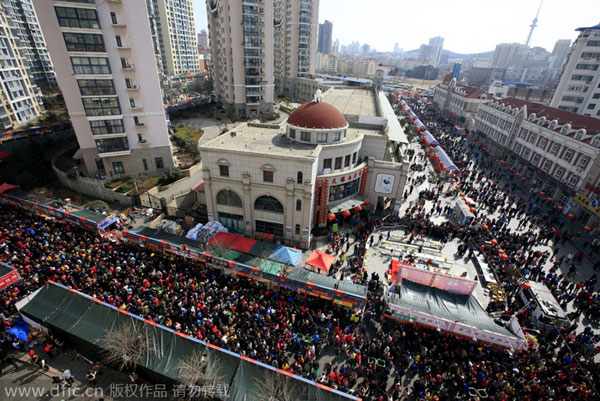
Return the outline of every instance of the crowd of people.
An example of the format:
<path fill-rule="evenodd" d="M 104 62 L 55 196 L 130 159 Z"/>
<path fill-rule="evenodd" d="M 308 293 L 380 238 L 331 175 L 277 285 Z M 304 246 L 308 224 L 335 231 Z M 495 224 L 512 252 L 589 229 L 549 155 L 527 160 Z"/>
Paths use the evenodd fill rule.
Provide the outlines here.
<path fill-rule="evenodd" d="M 559 271 L 564 261 L 555 253 L 540 250 L 539 243 L 558 242 L 562 228 L 554 228 L 551 215 L 539 215 L 537 195 L 520 196 L 503 174 L 470 140 L 456 132 L 454 125 L 424 104 L 412 102 L 411 106 L 461 169 L 455 183 L 439 183 L 427 189 L 427 202 L 412 203 L 401 216 L 380 220 L 356 219 L 348 231 L 331 238 L 331 251 L 347 257 L 338 266 L 360 283 L 369 283 L 370 291 L 366 308 L 362 312 L 286 290 L 270 288 L 249 279 L 226 274 L 221 270 L 173 255 L 157 253 L 139 246 L 105 241 L 95 233 L 55 218 L 35 215 L 10 205 L 0 205 L 0 261 L 15 266 L 23 279 L 0 294 L 2 321 L 1 346 L 10 349 L 13 343 L 7 337 L 8 317 L 16 315 L 15 302 L 52 279 L 124 310 L 211 343 L 369 400 L 448 400 L 482 398 L 493 400 L 534 400 L 599 399 L 594 385 L 600 378 L 598 366 L 594 361 L 599 337 L 588 328 L 580 328 L 576 322 L 566 329 L 540 330 L 537 343 L 525 351 L 511 351 L 410 324 L 403 324 L 383 318 L 386 306 L 380 291 L 379 276 L 368 276 L 362 265 L 369 242 L 382 239 L 389 227 L 403 227 L 407 234 L 423 236 L 445 242 L 459 238 L 467 256 L 478 253 L 494 268 L 507 294 L 507 305 L 500 305 L 504 313 L 517 313 L 516 295 L 524 279 L 543 281 L 564 305 L 574 309 L 571 317 L 578 318 L 580 313 L 597 320 L 600 305 L 595 276 L 580 280 Z M 475 219 L 467 224 L 452 222 L 434 223 L 432 217 L 453 212 L 451 208 L 441 206 L 441 200 L 458 197 L 456 186 L 478 205 Z M 526 308 L 517 314 L 522 326 L 533 328 L 532 318 Z M 565 267 L 577 271 L 583 262 L 572 256 Z M 426 184 L 420 179 L 412 182 L 415 189 Z M 503 258 L 497 251 L 501 247 L 509 257 Z M 519 229 L 512 228 L 516 219 L 521 223 Z"/>

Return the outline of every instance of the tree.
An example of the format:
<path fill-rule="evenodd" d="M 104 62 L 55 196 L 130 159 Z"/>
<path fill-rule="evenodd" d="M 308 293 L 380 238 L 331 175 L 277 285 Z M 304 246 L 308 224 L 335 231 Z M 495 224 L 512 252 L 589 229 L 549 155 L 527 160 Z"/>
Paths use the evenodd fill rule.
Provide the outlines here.
<path fill-rule="evenodd" d="M 224 385 L 224 378 L 222 366 L 216 358 L 208 358 L 207 351 L 201 352 L 194 351 L 192 354 L 180 361 L 177 368 L 179 369 L 178 380 L 189 389 L 187 395 L 189 399 L 208 397 L 214 396 L 216 386 Z M 210 387 L 211 391 L 205 391 Z"/>
<path fill-rule="evenodd" d="M 306 388 L 300 381 L 293 378 L 269 371 L 265 371 L 263 375 L 254 379 L 257 389 L 255 396 L 255 399 L 259 401 L 294 401 L 301 400 L 306 398 Z"/>
<path fill-rule="evenodd" d="M 138 359 L 147 352 L 154 350 L 149 348 L 146 339 L 148 333 L 148 329 L 147 325 L 135 319 L 129 319 L 123 321 L 117 326 L 105 331 L 100 340 L 104 352 L 103 359 L 109 365 L 114 366 L 121 371 L 125 369 L 135 369 Z"/>

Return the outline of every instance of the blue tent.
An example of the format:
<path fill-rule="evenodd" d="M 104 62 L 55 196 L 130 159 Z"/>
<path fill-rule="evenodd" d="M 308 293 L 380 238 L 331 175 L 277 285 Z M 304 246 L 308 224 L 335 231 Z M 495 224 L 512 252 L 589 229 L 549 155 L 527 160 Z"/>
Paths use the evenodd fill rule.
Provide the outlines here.
<path fill-rule="evenodd" d="M 296 266 L 299 263 L 302 252 L 298 250 L 284 246 L 278 246 L 275 251 L 271 254 L 269 258 L 278 261 L 282 263 L 288 263 L 292 266 Z"/>
<path fill-rule="evenodd" d="M 7 332 L 13 339 L 18 339 L 22 340 L 26 342 L 28 341 L 27 339 L 29 331 L 29 324 L 25 322 L 21 316 L 19 316 L 18 320 L 15 326 L 9 329 Z"/>

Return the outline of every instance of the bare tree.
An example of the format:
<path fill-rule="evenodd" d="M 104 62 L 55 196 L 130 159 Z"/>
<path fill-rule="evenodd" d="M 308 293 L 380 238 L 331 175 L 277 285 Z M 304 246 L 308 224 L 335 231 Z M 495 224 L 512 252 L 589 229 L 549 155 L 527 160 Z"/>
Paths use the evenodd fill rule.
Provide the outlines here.
<path fill-rule="evenodd" d="M 207 351 L 201 352 L 194 351 L 192 354 L 180 361 L 177 367 L 179 371 L 177 379 L 189 389 L 187 393 L 188 399 L 205 398 L 217 395 L 216 387 L 224 385 L 225 380 L 222 366 L 216 358 L 208 358 Z"/>
<path fill-rule="evenodd" d="M 148 330 L 147 325 L 134 319 L 122 321 L 118 326 L 105 331 L 101 338 L 101 347 L 104 349 L 103 356 L 105 363 L 114 366 L 121 371 L 125 369 L 135 369 L 137 359 L 149 350 L 146 335 Z"/>
<path fill-rule="evenodd" d="M 257 390 L 254 398 L 259 401 L 296 401 L 306 399 L 306 390 L 299 380 L 273 372 L 266 371 L 263 375 L 254 379 Z"/>

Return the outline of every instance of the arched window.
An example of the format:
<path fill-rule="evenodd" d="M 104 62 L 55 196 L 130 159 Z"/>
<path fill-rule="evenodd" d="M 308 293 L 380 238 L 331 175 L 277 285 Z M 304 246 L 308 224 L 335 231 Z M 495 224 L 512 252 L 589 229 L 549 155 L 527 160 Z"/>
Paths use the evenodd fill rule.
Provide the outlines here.
<path fill-rule="evenodd" d="M 299 199 L 297 199 L 296 202 L 296 211 L 301 211 L 302 209 L 302 201 Z"/>
<path fill-rule="evenodd" d="M 571 128 L 571 126 L 570 124 L 566 124 L 562 126 L 560 133 L 566 135 L 568 134 Z"/>
<path fill-rule="evenodd" d="M 600 135 L 596 135 L 593 139 L 592 138 L 591 145 L 595 147 L 600 148 Z"/>
<path fill-rule="evenodd" d="M 302 184 L 303 182 L 303 175 L 302 171 L 298 171 L 297 174 L 297 184 Z"/>
<path fill-rule="evenodd" d="M 269 212 L 278 213 L 283 213 L 284 209 L 281 203 L 275 198 L 271 196 L 266 195 L 258 197 L 254 204 L 254 210 L 261 210 Z"/>
<path fill-rule="evenodd" d="M 217 195 L 217 204 L 221 205 L 237 207 L 242 208 L 242 203 L 241 199 L 235 192 L 226 189 L 221 191 Z"/>

